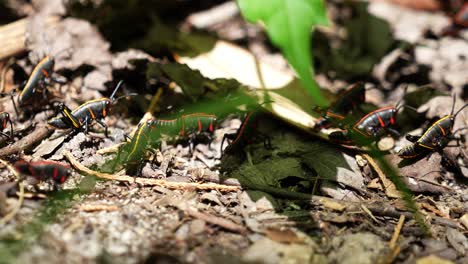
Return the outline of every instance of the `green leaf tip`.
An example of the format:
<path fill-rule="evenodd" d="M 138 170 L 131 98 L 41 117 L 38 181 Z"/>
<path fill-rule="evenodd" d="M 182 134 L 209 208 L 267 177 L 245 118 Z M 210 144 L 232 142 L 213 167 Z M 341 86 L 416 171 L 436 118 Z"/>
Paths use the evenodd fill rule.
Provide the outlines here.
<path fill-rule="evenodd" d="M 266 30 L 272 42 L 281 49 L 283 53 L 300 78 L 306 89 L 313 98 L 316 104 L 320 106 L 324 106 L 329 105 L 327 101 L 322 95 L 318 85 L 313 78 L 314 71 L 311 63 L 312 59 L 310 48 L 310 33 L 316 25 L 329 25 L 323 0 L 237 0 L 242 13 L 246 19 L 251 22 L 257 22 L 261 21 L 265 24 Z"/>

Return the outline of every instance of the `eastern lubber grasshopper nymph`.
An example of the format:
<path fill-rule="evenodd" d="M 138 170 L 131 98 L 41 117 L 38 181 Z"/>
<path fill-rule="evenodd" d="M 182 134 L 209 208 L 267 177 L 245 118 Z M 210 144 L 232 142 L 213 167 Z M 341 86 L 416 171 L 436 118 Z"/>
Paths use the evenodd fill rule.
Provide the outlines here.
<path fill-rule="evenodd" d="M 36 97 L 37 94 L 42 94 L 45 98 L 46 94 L 45 79 L 52 77 L 53 70 L 55 63 L 54 58 L 50 56 L 46 56 L 36 65 L 28 79 L 23 89 L 18 97 L 18 102 L 20 107 L 26 105 L 31 104 L 35 100 L 37 100 Z"/>
<path fill-rule="evenodd" d="M 366 98 L 366 91 L 364 83 L 359 82 L 350 86 L 350 87 L 338 94 L 337 99 L 330 107 L 322 117 L 316 124 L 314 128 L 317 129 L 328 128 L 334 123 L 338 123 L 345 119 L 345 115 L 352 111 L 365 102 Z"/>
<path fill-rule="evenodd" d="M 406 107 L 410 109 L 415 110 L 413 107 L 402 105 L 401 100 L 394 106 L 389 106 L 377 109 L 365 115 L 357 122 L 353 125 L 351 131 L 340 131 L 334 132 L 329 135 L 330 140 L 339 143 L 347 144 L 353 141 L 361 141 L 361 143 L 365 143 L 371 140 L 377 139 L 387 134 L 390 134 L 394 136 L 398 136 L 400 135 L 398 131 L 394 129 L 400 108 Z"/>
<path fill-rule="evenodd" d="M 47 101 L 47 89 L 46 85 L 49 80 L 58 83 L 63 84 L 63 81 L 57 79 L 53 77 L 53 73 L 55 62 L 54 57 L 50 56 L 45 56 L 34 68 L 20 93 L 17 98 L 18 106 L 22 108 L 27 106 L 31 106 L 34 108 L 41 105 L 40 102 L 41 97 L 45 101 Z M 14 99 L 11 93 L 13 105 L 17 114 L 18 114 L 18 110 Z"/>
<path fill-rule="evenodd" d="M 153 119 L 148 121 L 140 124 L 139 125 L 135 134 L 131 141 L 123 148 L 127 149 L 128 153 L 125 160 L 127 173 L 132 174 L 136 173 L 139 169 L 141 162 L 144 158 L 146 149 L 151 145 L 151 132 L 154 128 L 154 123 Z M 119 162 L 120 152 L 119 153 L 116 160 Z"/>
<path fill-rule="evenodd" d="M 403 147 L 398 153 L 399 156 L 404 159 L 409 159 L 428 154 L 429 153 L 437 151 L 439 152 L 448 145 L 449 141 L 458 138 L 454 137 L 456 132 L 465 128 L 458 129 L 457 131 L 452 132 L 456 117 L 468 104 L 463 105 L 454 115 L 455 97 L 454 98 L 454 103 L 452 107 L 451 113 L 441 118 L 435 122 L 419 137 L 417 136 L 407 135 L 406 139 L 414 143 L 413 144 Z"/>
<path fill-rule="evenodd" d="M 145 155 L 145 151 L 150 148 L 158 145 L 162 137 L 166 136 L 172 138 L 177 136 L 184 137 L 192 137 L 204 132 L 210 134 L 214 132 L 216 121 L 216 116 L 212 114 L 200 113 L 194 113 L 192 114 L 187 114 L 175 119 L 158 119 L 150 120 L 144 123 L 140 124 L 134 136 L 128 144 L 124 146 L 124 150 L 126 150 L 127 154 L 125 158 L 123 158 L 123 163 L 126 164 L 127 172 L 134 174 L 138 172 Z M 116 161 L 120 161 L 120 151 Z"/>
<path fill-rule="evenodd" d="M 62 116 L 60 117 L 56 117 L 48 121 L 48 124 L 54 127 L 61 129 L 66 129 L 71 128 L 76 129 L 80 129 L 84 128 L 85 132 L 87 131 L 93 120 L 94 120 L 103 127 L 105 128 L 105 132 L 106 138 L 108 135 L 108 128 L 104 120 L 104 119 L 108 114 L 112 103 L 123 97 L 121 97 L 116 99 L 114 98 L 116 93 L 124 81 L 120 81 L 109 98 L 102 98 L 89 101 L 82 104 L 72 111 L 67 107 L 63 104 L 59 104 L 59 110 Z"/>
<path fill-rule="evenodd" d="M 388 132 L 393 135 L 397 136 L 400 134 L 393 127 L 396 122 L 398 112 L 400 107 L 387 106 L 373 111 L 367 114 L 363 117 L 353 126 L 351 131 L 338 131 L 332 132 L 329 136 L 331 141 L 344 144 L 348 144 L 354 141 L 367 141 L 370 139 L 374 139 L 378 138 L 382 136 Z"/>
<path fill-rule="evenodd" d="M 26 175 L 31 176 L 40 181 L 45 181 L 52 178 L 55 187 L 55 185 L 64 183 L 68 177 L 71 171 L 70 166 L 59 162 L 51 161 L 39 161 L 27 162 L 23 160 L 15 162 L 14 166 L 17 171 L 22 174 Z"/>
<path fill-rule="evenodd" d="M 390 106 L 375 110 L 369 113 L 363 117 L 353 126 L 353 130 L 366 138 L 376 138 L 382 136 L 386 132 L 395 135 L 399 135 L 398 131 L 394 130 L 393 127 L 395 125 L 399 109 L 403 106 Z"/>

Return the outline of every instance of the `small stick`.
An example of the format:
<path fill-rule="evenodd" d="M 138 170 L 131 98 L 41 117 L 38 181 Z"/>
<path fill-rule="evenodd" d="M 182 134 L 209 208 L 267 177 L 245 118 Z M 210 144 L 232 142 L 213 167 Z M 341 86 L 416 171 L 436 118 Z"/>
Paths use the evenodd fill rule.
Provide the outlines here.
<path fill-rule="evenodd" d="M 4 148 L 0 149 L 0 157 L 2 157 L 18 153 L 27 149 L 31 147 L 48 136 L 53 130 L 52 128 L 48 126 L 41 125 L 36 127 L 34 131 L 28 135 L 24 137 L 18 141 L 10 145 L 5 146 Z"/>
<path fill-rule="evenodd" d="M 376 223 L 381 224 L 382 224 L 372 213 L 364 204 L 361 204 L 361 207 L 363 211 L 371 217 L 371 219 L 375 221 Z"/>
<path fill-rule="evenodd" d="M 119 207 L 115 205 L 101 204 L 83 204 L 79 206 L 78 209 L 85 212 L 106 211 L 118 211 L 119 209 Z"/>
<path fill-rule="evenodd" d="M 115 175 L 94 171 L 86 167 L 77 161 L 69 151 L 65 150 L 62 153 L 68 160 L 74 168 L 84 174 L 91 175 L 100 178 L 125 182 L 142 184 L 140 185 L 159 186 L 164 187 L 170 189 L 186 189 L 209 190 L 217 190 L 223 192 L 237 191 L 242 188 L 239 186 L 233 186 L 211 183 L 196 183 L 174 182 L 169 182 L 165 180 L 156 179 L 148 178 L 134 177 L 126 175 Z"/>
<path fill-rule="evenodd" d="M 390 246 L 389 244 L 390 249 L 394 250 L 396 246 L 396 243 L 402 228 L 405 220 L 405 215 L 400 215 L 400 217 L 397 225 L 395 229 L 392 237 L 390 241 Z"/>
<path fill-rule="evenodd" d="M 0 220 L 0 226 L 2 226 L 8 222 L 13 219 L 20 209 L 24 200 L 24 185 L 22 181 L 20 181 L 19 184 L 19 194 L 18 201 L 16 205 L 11 212 L 7 214 L 1 219 Z M 21 178 L 19 174 L 13 166 L 7 162 L 1 159 L 0 158 L 0 163 L 1 163 L 6 166 L 9 171 L 19 180 Z"/>
<path fill-rule="evenodd" d="M 159 101 L 161 97 L 163 92 L 163 88 L 161 87 L 160 87 L 155 94 L 152 99 L 148 108 L 146 112 L 151 114 L 152 113 L 155 111 L 156 106 Z"/>
<path fill-rule="evenodd" d="M 400 253 L 401 249 L 396 243 L 404 223 L 405 217 L 404 215 L 400 215 L 400 217 L 397 226 L 396 226 L 392 237 L 389 243 L 389 247 L 391 251 L 387 256 L 385 259 L 386 260 L 382 263 L 393 263 L 395 259 L 398 255 Z"/>
<path fill-rule="evenodd" d="M 228 230 L 239 233 L 244 233 L 248 230 L 246 228 L 227 219 L 219 217 L 205 213 L 200 212 L 194 209 L 190 208 L 182 209 L 184 208 L 179 208 L 189 215 L 195 218 L 200 219 L 211 224 L 213 224 L 221 227 Z"/>

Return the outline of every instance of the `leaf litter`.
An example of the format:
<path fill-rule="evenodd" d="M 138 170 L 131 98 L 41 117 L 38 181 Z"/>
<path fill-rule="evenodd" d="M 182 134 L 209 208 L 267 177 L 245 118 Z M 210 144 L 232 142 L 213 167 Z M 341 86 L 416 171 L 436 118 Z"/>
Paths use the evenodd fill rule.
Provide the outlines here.
<path fill-rule="evenodd" d="M 264 263 L 297 262 L 373 262 L 381 260 L 391 253 L 387 245 L 402 213 L 407 217 L 398 240 L 401 251 L 394 260 L 401 262 L 409 258 L 421 263 L 426 255 L 462 263 L 467 250 L 465 232 L 468 195 L 464 184 L 450 166 L 443 166 L 443 158 L 437 153 L 409 164 L 402 164 L 391 148 L 386 158 L 396 166 L 412 191 L 419 194 L 415 198 L 430 224 L 433 238 L 424 238 L 415 221 L 399 200 L 390 199 L 383 189 L 370 189 L 366 186 L 371 181 L 384 186 L 372 167 L 358 166 L 356 155 L 361 153 L 329 143 L 296 130 L 269 115 L 263 115 L 259 127 L 260 131 L 269 135 L 273 149 L 267 149 L 262 142 L 247 146 L 235 157 L 221 157 L 220 146 L 224 133 L 235 132 L 240 122 L 232 116 L 222 123 L 210 145 L 200 143 L 191 154 L 190 147 L 182 143 L 166 144 L 159 150 L 168 169 L 162 170 L 145 161 L 145 175 L 161 176 L 170 183 L 198 186 L 201 179 L 237 187 L 237 192 L 197 191 L 193 188 L 172 190 L 163 186 L 147 186 L 135 183 L 154 179 L 140 177 L 126 182 L 104 181 L 75 171 L 60 191 L 44 192 L 46 201 L 27 198 L 14 220 L 2 228 L 0 250 L 7 261 L 16 258 L 22 262 L 63 262 L 64 258 L 78 262 L 116 260 L 130 263 L 166 259 L 185 262 L 236 261 L 260 261 Z M 192 56 L 215 45 L 211 36 L 206 40 L 213 45 L 199 47 L 195 44 L 203 35 L 187 33 L 169 34 L 166 43 L 154 42 L 154 30 L 158 28 L 166 32 L 171 25 L 163 25 L 156 19 L 151 21 L 146 40 L 133 39 L 127 50 L 117 53 L 92 23 L 76 18 L 64 18 L 54 28 L 38 27 L 29 33 L 38 40 L 29 45 L 31 62 L 23 57 L 17 58 L 27 74 L 45 50 L 58 55 L 56 69 L 74 85 L 65 85 L 61 95 L 67 104 L 74 107 L 87 100 L 107 96 L 117 75 L 132 76 L 124 92 L 140 91 L 140 95 L 126 100 L 106 121 L 111 129 L 112 138 L 93 137 L 80 133 L 66 142 L 48 142 L 54 138 L 47 131 L 44 141 L 30 141 L 21 153 L 11 152 L 7 159 L 50 157 L 57 160 L 63 160 L 62 150 L 70 151 L 77 161 L 89 168 L 98 169 L 114 154 L 98 155 L 95 151 L 126 140 L 123 135 L 135 127 L 138 116 L 147 107 L 137 110 L 131 108 L 136 100 L 149 104 L 148 99 L 160 86 L 164 87 L 160 111 L 172 111 L 176 106 L 214 96 L 219 88 L 227 93 L 243 88 L 242 81 L 215 79 L 203 73 L 207 70 L 172 62 L 172 56 L 159 58 L 164 49 Z M 405 98 L 408 104 L 419 108 L 421 125 L 428 127 L 433 119 L 450 113 L 452 97 L 435 95 L 448 94 L 448 84 L 459 88 L 456 109 L 462 105 L 464 94 L 460 92 L 464 77 L 439 78 L 448 67 L 431 67 L 429 75 L 420 69 L 430 61 L 421 57 L 420 46 L 432 41 L 441 46 L 448 39 L 428 40 L 420 29 L 411 39 L 416 45 L 416 55 L 409 64 L 417 66 L 417 85 L 427 78 L 434 82 L 435 88 L 416 91 L 411 99 L 411 92 Z M 403 52 L 394 63 L 374 78 L 388 90 L 372 102 L 381 107 L 392 101 L 384 98 L 400 98 L 402 88 L 393 90 L 408 76 L 408 70 L 400 65 Z M 0 206 L 2 216 L 17 200 L 11 177 L 2 168 Z M 465 147 L 447 150 L 463 172 Z M 463 65 L 457 56 L 445 56 L 441 50 L 437 58 L 449 65 Z M 348 79 L 374 74 L 367 65 L 364 71 L 353 72 L 343 71 Z M 277 53 L 259 37 L 256 44 L 272 54 Z M 390 50 L 384 44 L 375 58 L 376 62 Z M 302 96 L 292 93 L 279 93 L 293 101 Z M 39 186 L 27 186 L 30 192 L 50 190 Z M 46 13 L 60 13 L 60 7 L 51 5 Z M 462 113 L 455 127 L 462 127 L 466 114 Z M 408 143 L 402 134 L 396 145 L 400 147 Z M 304 111 L 310 113 L 307 102 L 299 102 Z M 453 43 L 454 54 L 463 46 Z M 171 102 L 173 95 L 183 99 L 176 103 Z M 394 72 L 398 78 L 388 78 L 388 71 Z M 226 21 L 240 21 L 235 15 Z M 371 3 L 371 10 L 381 4 Z M 36 116 L 35 122 L 45 122 Z M 140 83 L 151 83 L 148 88 Z M 48 37 L 42 37 L 45 28 Z M 21 120 L 14 123 L 21 127 Z M 72 51 L 60 53 L 62 49 Z"/>

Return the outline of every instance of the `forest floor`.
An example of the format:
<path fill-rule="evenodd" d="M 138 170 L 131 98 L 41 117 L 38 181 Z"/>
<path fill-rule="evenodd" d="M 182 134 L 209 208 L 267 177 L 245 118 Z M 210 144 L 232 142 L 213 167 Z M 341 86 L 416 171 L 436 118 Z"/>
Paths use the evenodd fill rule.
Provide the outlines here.
<path fill-rule="evenodd" d="M 400 180 L 413 194 L 409 203 L 397 189 L 402 188 L 386 171 L 372 152 L 360 147 L 336 144 L 327 139 L 331 130 L 316 131 L 311 128 L 319 116 L 294 78 L 293 72 L 259 25 L 246 24 L 233 1 L 213 1 L 195 4 L 191 1 L 161 4 L 153 13 L 147 5 L 126 7 L 127 1 L 120 1 L 109 9 L 107 1 L 98 6 L 75 4 L 66 8 L 58 1 L 8 1 L 8 7 L 1 6 L 0 11 L 8 15 L 1 19 L 0 32 L 5 32 L 8 23 L 19 22 L 13 32 L 25 31 L 26 39 L 20 38 L 14 55 L 0 49 L 1 92 L 8 95 L 0 99 L 0 110 L 10 113 L 15 137 L 11 141 L 2 136 L 0 182 L 0 263 L 382 263 L 468 263 L 468 156 L 467 145 L 468 107 L 458 113 L 452 131 L 460 129 L 450 147 L 410 161 L 402 160 L 396 153 L 410 143 L 404 135 L 421 135 L 435 121 L 464 105 L 468 96 L 468 28 L 454 28 L 449 13 L 406 8 L 386 1 L 357 2 L 329 1 L 328 10 L 333 26 L 316 30 L 312 47 L 318 82 L 332 102 L 340 90 L 358 81 L 366 85 L 366 103 L 352 114 L 355 122 L 371 110 L 405 101 L 404 106 L 397 119 L 399 135 L 387 136 L 375 142 L 386 162 L 396 168 Z M 185 114 L 200 112 L 217 115 L 216 126 L 212 134 L 202 133 L 194 141 L 183 137 L 165 138 L 142 158 L 141 170 L 129 176 L 117 158 L 117 172 L 110 168 L 127 136 L 135 138 L 138 125 L 155 118 L 180 118 Z M 93 123 L 89 132 L 54 129 L 46 122 L 57 114 L 54 102 L 62 102 L 72 110 L 87 101 L 110 96 L 120 79 L 125 81 L 105 118 L 110 137 L 105 137 L 103 127 Z M 56 77 L 64 82 L 50 84 L 47 102 L 37 94 L 35 106 L 22 108 L 17 116 L 9 94 L 27 78 L 44 55 L 54 56 Z M 221 150 L 224 135 L 238 132 L 246 115 L 243 111 L 223 110 L 224 100 L 240 97 L 246 86 L 272 92 L 259 103 L 266 110 L 254 114 L 255 128 L 245 128 L 246 142 L 227 154 Z M 10 165 L 19 160 L 33 161 L 46 160 L 58 161 L 71 166 L 71 174 L 62 185 L 20 176 Z M 193 123 L 193 130 L 207 130 L 206 123 Z M 255 59 L 263 67 L 261 79 L 255 70 Z M 218 100 L 210 105 L 205 101 L 214 98 Z M 3 132 L 10 135 L 8 124 Z M 409 205 L 416 205 L 417 213 Z"/>

